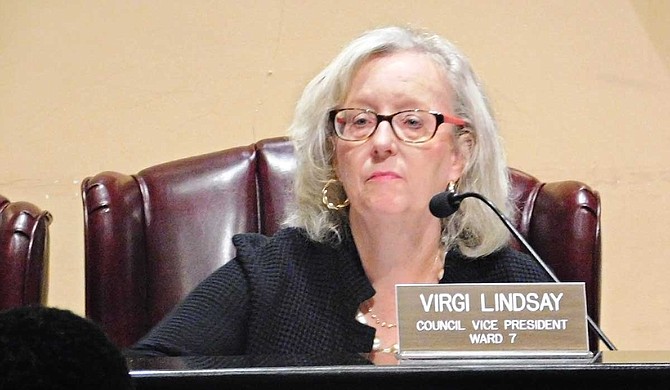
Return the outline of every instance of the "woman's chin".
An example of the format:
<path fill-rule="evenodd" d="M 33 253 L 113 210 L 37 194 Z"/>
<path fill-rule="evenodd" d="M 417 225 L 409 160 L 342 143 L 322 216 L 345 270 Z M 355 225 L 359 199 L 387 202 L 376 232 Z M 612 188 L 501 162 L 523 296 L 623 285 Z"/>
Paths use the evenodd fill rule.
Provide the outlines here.
<path fill-rule="evenodd" d="M 404 215 L 416 208 L 416 205 L 411 203 L 411 201 L 407 199 L 401 199 L 384 197 L 382 198 L 377 198 L 368 200 L 362 203 L 361 207 L 356 207 L 352 202 L 352 208 L 358 209 L 360 213 L 366 215 L 368 214 L 376 216 L 383 216 Z"/>

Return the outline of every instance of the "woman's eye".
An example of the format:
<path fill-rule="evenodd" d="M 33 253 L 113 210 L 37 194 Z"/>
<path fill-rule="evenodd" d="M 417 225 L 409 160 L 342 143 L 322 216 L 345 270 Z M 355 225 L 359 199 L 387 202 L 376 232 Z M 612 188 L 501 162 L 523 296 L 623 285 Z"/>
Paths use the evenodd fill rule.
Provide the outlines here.
<path fill-rule="evenodd" d="M 410 116 L 403 118 L 403 127 L 410 129 L 419 129 L 423 127 L 423 122 L 420 118 L 411 116 Z"/>
<path fill-rule="evenodd" d="M 358 116 L 353 119 L 352 124 L 359 127 L 363 127 L 367 126 L 370 122 L 369 118 L 364 116 Z"/>

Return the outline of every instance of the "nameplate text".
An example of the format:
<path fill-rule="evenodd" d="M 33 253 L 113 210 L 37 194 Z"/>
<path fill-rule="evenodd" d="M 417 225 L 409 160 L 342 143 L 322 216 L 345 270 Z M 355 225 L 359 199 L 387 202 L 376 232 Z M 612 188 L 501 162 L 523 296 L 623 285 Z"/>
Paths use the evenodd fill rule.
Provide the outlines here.
<path fill-rule="evenodd" d="M 400 356 L 418 352 L 462 352 L 470 356 L 478 352 L 500 354 L 512 353 L 520 351 L 537 351 L 588 352 L 585 289 L 584 283 L 573 283 L 467 284 L 413 285 L 396 285 Z"/>

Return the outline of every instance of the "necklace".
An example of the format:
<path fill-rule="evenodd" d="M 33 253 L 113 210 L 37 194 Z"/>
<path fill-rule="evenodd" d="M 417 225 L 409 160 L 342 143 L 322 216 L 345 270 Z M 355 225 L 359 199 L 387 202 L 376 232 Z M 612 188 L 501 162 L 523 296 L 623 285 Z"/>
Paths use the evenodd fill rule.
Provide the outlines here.
<path fill-rule="evenodd" d="M 376 313 L 374 313 L 372 305 L 364 303 L 365 309 L 366 312 L 375 323 L 380 327 L 389 329 L 396 328 L 398 324 L 382 320 Z M 382 342 L 379 337 L 375 337 L 373 341 L 372 352 L 391 353 L 395 353 L 399 352 L 399 344 L 395 343 L 387 347 L 382 347 Z M 443 263 L 444 259 L 444 251 L 440 246 L 434 260 L 434 262 L 438 268 L 437 277 L 438 284 L 444 275 L 444 267 Z M 355 317 L 357 321 L 365 325 L 369 325 L 364 312 L 359 308 Z"/>
<path fill-rule="evenodd" d="M 395 343 L 390 346 L 386 347 L 382 347 L 382 342 L 379 337 L 375 337 L 373 341 L 372 352 L 391 353 L 397 353 L 399 350 L 399 344 Z M 376 323 L 382 327 L 390 328 L 397 327 L 397 324 L 389 323 L 381 320 L 375 315 L 371 313 L 371 318 L 375 319 Z M 362 324 L 367 325 L 367 321 L 364 313 L 359 309 L 356 315 L 356 320 Z M 368 313 L 372 312 L 371 307 L 368 307 Z"/>
<path fill-rule="evenodd" d="M 384 327 L 389 329 L 397 327 L 397 324 L 385 321 L 379 318 L 373 311 L 372 305 L 367 307 L 367 312 L 370 316 L 375 322 L 375 323 L 381 327 Z M 365 314 L 363 313 L 359 310 L 357 316 L 357 320 L 358 318 L 360 323 L 360 318 L 365 319 Z"/>
<path fill-rule="evenodd" d="M 395 343 L 388 347 L 384 348 L 381 347 L 381 341 L 379 338 L 375 337 L 373 342 L 373 346 L 372 350 L 373 352 L 386 353 L 395 353 L 399 352 L 399 344 Z"/>

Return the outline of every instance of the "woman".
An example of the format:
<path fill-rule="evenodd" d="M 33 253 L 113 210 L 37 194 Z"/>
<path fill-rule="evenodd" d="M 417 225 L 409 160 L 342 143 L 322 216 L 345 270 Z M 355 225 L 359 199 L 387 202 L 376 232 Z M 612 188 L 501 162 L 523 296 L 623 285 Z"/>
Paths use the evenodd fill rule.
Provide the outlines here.
<path fill-rule="evenodd" d="M 298 161 L 296 184 L 297 206 L 285 228 L 271 238 L 252 233 L 234 236 L 237 257 L 210 276 L 174 311 L 133 348 L 132 353 L 183 355 L 203 355 L 393 351 L 397 351 L 395 285 L 399 283 L 513 282 L 549 281 L 543 270 L 528 257 L 507 247 L 508 233 L 492 213 L 477 202 L 465 202 L 456 214 L 441 221 L 430 214 L 428 204 L 432 196 L 448 188 L 483 193 L 507 212 L 509 208 L 507 172 L 494 121 L 468 61 L 451 45 L 439 37 L 401 28 L 393 27 L 370 31 L 351 43 L 333 62 L 309 83 L 298 103 L 292 130 Z"/>

